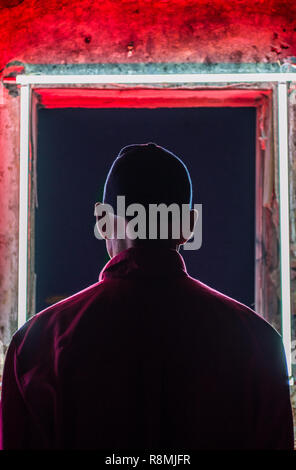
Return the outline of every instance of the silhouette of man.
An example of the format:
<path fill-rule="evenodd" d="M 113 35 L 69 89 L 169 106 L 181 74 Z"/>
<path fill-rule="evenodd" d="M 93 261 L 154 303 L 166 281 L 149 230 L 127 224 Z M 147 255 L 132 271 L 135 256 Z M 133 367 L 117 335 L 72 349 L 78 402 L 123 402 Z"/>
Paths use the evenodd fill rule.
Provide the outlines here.
<path fill-rule="evenodd" d="M 167 239 L 135 239 L 128 235 L 129 216 L 124 221 L 124 238 L 118 236 L 119 217 L 116 212 L 116 196 L 125 196 L 126 206 L 138 202 L 146 208 L 151 204 L 192 204 L 192 192 L 190 176 L 183 162 L 169 151 L 152 143 L 124 147 L 110 169 L 105 186 L 103 202 L 115 210 L 104 214 L 106 225 L 113 219 L 112 237 L 99 225 L 102 215 L 97 217 L 98 232 L 106 238 L 107 250 L 111 258 L 100 274 L 99 281 L 74 295 L 47 308 L 32 318 L 13 336 L 5 361 L 2 402 L 3 449 L 156 449 L 186 450 L 213 449 L 293 449 L 292 417 L 285 356 L 281 338 L 274 328 L 248 307 L 192 278 L 187 272 L 178 247 L 186 242 L 186 237 L 174 238 L 170 229 Z M 197 213 L 191 208 L 189 220 L 190 232 L 194 229 Z M 172 220 L 167 225 L 172 229 Z"/>

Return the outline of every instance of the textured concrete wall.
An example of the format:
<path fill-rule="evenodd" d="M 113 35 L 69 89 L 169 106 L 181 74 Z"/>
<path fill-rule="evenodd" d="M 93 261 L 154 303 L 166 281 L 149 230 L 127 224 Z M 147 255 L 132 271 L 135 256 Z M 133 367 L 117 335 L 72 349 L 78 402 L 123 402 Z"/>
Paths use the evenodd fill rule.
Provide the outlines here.
<path fill-rule="evenodd" d="M 103 1 L 91 0 L 48 0 L 44 2 L 36 0 L 0 0 L 0 69 L 13 58 L 33 63 L 127 62 L 187 62 L 274 62 L 280 58 L 295 55 L 296 41 L 296 3 L 292 0 L 238 0 L 234 1 L 216 0 L 107 0 Z"/>

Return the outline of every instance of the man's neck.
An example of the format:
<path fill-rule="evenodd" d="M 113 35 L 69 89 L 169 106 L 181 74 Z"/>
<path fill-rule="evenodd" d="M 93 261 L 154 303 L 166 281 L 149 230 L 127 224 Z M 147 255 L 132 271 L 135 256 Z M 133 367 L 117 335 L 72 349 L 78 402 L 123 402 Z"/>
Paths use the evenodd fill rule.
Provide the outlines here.
<path fill-rule="evenodd" d="M 130 248 L 138 248 L 150 250 L 160 250 L 165 249 L 163 250 L 171 249 L 179 251 L 180 245 L 176 244 L 173 240 L 132 240 L 127 238 L 125 239 L 118 239 L 110 241 L 107 245 L 107 250 L 111 258 L 117 255 L 121 252 Z"/>

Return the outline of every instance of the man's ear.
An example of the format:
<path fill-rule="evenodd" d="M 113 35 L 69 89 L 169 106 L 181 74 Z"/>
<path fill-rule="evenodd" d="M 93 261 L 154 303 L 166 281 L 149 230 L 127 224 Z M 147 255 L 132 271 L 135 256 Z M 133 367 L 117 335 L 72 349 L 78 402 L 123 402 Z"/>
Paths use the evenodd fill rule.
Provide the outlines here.
<path fill-rule="evenodd" d="M 199 213 L 197 209 L 191 209 L 189 215 L 189 224 L 190 234 L 188 237 L 184 237 L 182 233 L 181 232 L 181 236 L 179 244 L 182 245 L 186 243 L 192 236 L 194 232 L 194 229 L 198 219 Z"/>
<path fill-rule="evenodd" d="M 192 235 L 194 231 L 194 229 L 198 219 L 199 213 L 197 209 L 191 209 L 190 214 L 190 230 Z"/>
<path fill-rule="evenodd" d="M 96 228 L 95 226 L 96 231 L 99 236 L 98 238 L 104 239 L 106 240 L 114 238 L 114 216 L 113 209 L 110 205 L 101 203 L 100 201 L 95 204 L 94 214 L 96 218 Z"/>

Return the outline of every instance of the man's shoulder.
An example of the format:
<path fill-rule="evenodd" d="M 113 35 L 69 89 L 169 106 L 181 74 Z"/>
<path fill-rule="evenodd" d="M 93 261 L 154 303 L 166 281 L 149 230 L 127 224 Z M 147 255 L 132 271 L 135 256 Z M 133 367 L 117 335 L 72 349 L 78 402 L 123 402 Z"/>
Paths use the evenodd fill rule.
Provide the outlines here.
<path fill-rule="evenodd" d="M 188 281 L 191 290 L 194 292 L 199 303 L 201 302 L 205 309 L 208 309 L 213 319 L 217 319 L 217 322 L 221 321 L 226 325 L 241 325 L 245 331 L 251 334 L 256 332 L 257 334 L 272 338 L 277 342 L 279 339 L 281 342 L 281 337 L 275 328 L 260 314 L 250 307 L 243 303 L 223 293 L 196 279 L 189 276 Z"/>
<path fill-rule="evenodd" d="M 25 324 L 14 333 L 13 338 L 14 341 L 17 346 L 21 345 L 28 336 L 33 336 L 37 335 L 40 339 L 44 334 L 48 336 L 50 331 L 57 328 L 57 324 L 64 324 L 65 329 L 68 323 L 73 319 L 85 304 L 90 302 L 98 296 L 99 296 L 102 290 L 102 282 L 97 282 L 59 301 L 42 310 L 27 320 Z"/>

